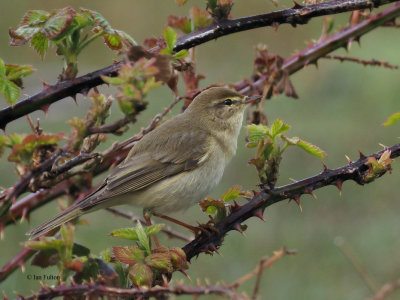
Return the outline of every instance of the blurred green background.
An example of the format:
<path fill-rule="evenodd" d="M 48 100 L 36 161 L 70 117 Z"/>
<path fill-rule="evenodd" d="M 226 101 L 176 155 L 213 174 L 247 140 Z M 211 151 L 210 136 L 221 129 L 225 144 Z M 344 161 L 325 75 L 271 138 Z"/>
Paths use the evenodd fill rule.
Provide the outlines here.
<path fill-rule="evenodd" d="M 230 283 L 254 268 L 262 256 L 270 255 L 284 245 L 298 251 L 295 256 L 283 258 L 263 274 L 260 294 L 262 299 L 364 299 L 372 294 L 353 266 L 333 242 L 339 235 L 379 285 L 400 278 L 400 258 L 399 177 L 398 162 L 394 162 L 392 174 L 363 187 L 351 182 L 344 183 L 342 195 L 332 186 L 317 191 L 317 201 L 308 196 L 302 196 L 303 213 L 293 204 L 280 203 L 266 209 L 266 224 L 254 218 L 245 223 L 249 226 L 245 238 L 235 231 L 229 234 L 220 250 L 222 256 L 202 255 L 192 261 L 189 272 L 194 284 L 197 278 Z M 298 136 L 319 146 L 328 153 L 325 163 L 332 169 L 346 164 L 345 154 L 356 160 L 358 148 L 367 154 L 381 149 L 378 143 L 390 145 L 398 142 L 398 124 L 386 129 L 380 125 L 391 113 L 400 110 L 400 88 L 399 71 L 395 71 L 327 60 L 320 60 L 318 69 L 311 65 L 292 76 L 292 81 L 300 98 L 295 100 L 280 96 L 266 102 L 265 111 L 270 121 L 278 117 L 292 126 L 288 136 Z M 30 47 L 9 47 L 8 28 L 15 28 L 26 10 L 59 8 L 69 5 L 75 8 L 84 7 L 101 12 L 113 27 L 126 31 L 140 43 L 147 37 L 160 36 L 169 14 L 186 15 L 191 5 L 195 4 L 204 9 L 205 2 L 190 0 L 186 6 L 178 7 L 173 0 L 106 1 L 39 0 L 35 1 L 1 0 L 0 5 L 0 57 L 7 63 L 32 64 L 38 71 L 26 79 L 24 93 L 31 95 L 42 89 L 41 79 L 53 85 L 62 67 L 61 59 L 50 49 L 43 62 Z M 216 82 L 236 82 L 250 75 L 255 54 L 254 47 L 258 42 L 267 44 L 270 51 L 286 57 L 306 47 L 306 42 L 320 37 L 322 18 L 310 20 L 308 25 L 293 28 L 288 25 L 280 26 L 276 33 L 271 27 L 234 34 L 199 46 L 196 50 L 198 71 L 208 76 L 201 86 Z M 366 59 L 374 58 L 400 65 L 400 36 L 397 29 L 380 28 L 361 38 L 361 49 L 357 43 L 353 44 L 350 55 Z M 79 226 L 76 231 L 76 241 L 91 247 L 93 254 L 120 242 L 106 236 L 112 229 L 129 226 L 129 221 L 111 215 L 104 210 L 86 216 L 91 226 Z M 228 168 L 220 185 L 210 196 L 218 197 L 231 186 L 239 184 L 248 189 L 256 189 L 257 177 L 255 170 L 246 163 L 254 154 L 252 149 L 246 149 L 243 130 L 239 142 L 238 153 Z M 21 248 L 21 243 L 26 240 L 25 232 L 56 213 L 57 203 L 51 203 L 32 213 L 30 225 L 26 222 L 6 228 L 4 240 L 0 241 L 0 265 L 4 266 Z M 41 111 L 31 114 L 33 119 L 40 118 L 42 127 L 49 132 L 70 131 L 66 121 L 74 116 L 84 116 L 89 102 L 79 96 L 77 105 L 69 98 L 52 105 L 46 117 Z M 290 178 L 299 179 L 314 175 L 321 171 L 322 163 L 299 149 L 289 149 L 283 160 L 278 184 L 288 184 Z M 149 94 L 149 108 L 139 116 L 138 121 L 123 137 L 110 136 L 108 142 L 101 149 L 136 132 L 172 101 L 173 97 L 166 87 L 162 87 Z M 28 274 L 57 274 L 55 269 L 42 269 L 30 266 L 28 261 L 25 273 L 18 269 L 0 287 L 12 298 L 15 290 L 27 296 L 32 290 L 40 290 L 39 282 L 26 279 Z M 105 66 L 119 58 L 104 46 L 100 39 L 81 54 L 79 65 L 81 75 Z M 237 17 L 266 12 L 276 9 L 269 0 L 236 0 L 232 14 Z M 18 179 L 5 154 L 0 161 L 0 186 L 8 187 Z M 187 213 L 175 216 L 191 223 L 208 220 L 198 207 L 193 207 Z M 31 131 L 25 119 L 21 118 L 7 126 L 7 133 Z M 335 17 L 335 29 L 347 24 L 349 13 Z M 242 286 L 241 290 L 251 294 L 255 279 Z M 182 246 L 182 242 L 162 239 L 167 245 Z M 112 120 L 121 117 L 116 106 L 112 111 Z M 280 9 L 292 4 L 288 1 L 279 3 Z M 114 91 L 103 87 L 101 91 L 109 94 Z M 334 54 L 347 55 L 343 48 Z M 137 214 L 141 214 L 141 209 L 129 208 Z M 398 293 L 387 299 L 398 299 Z M 177 273 L 173 279 L 184 278 Z M 169 117 L 179 112 L 177 107 Z M 1 107 L 7 106 L 1 98 Z"/>

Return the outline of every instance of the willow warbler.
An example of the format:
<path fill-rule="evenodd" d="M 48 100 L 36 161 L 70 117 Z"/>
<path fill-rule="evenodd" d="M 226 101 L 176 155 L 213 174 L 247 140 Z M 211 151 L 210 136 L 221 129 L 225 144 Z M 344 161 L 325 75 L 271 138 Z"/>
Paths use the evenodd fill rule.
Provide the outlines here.
<path fill-rule="evenodd" d="M 204 198 L 220 181 L 226 166 L 236 152 L 238 135 L 241 127 L 246 103 L 255 101 L 261 97 L 246 97 L 230 89 L 222 87 L 214 87 L 206 90 L 198 95 L 184 112 L 170 119 L 143 137 L 130 151 L 125 160 L 116 167 L 97 190 L 82 200 L 73 205 L 27 234 L 34 238 L 59 226 L 81 215 L 100 209 L 123 204 L 130 204 L 141 207 L 150 212 L 165 214 L 186 209 Z"/>

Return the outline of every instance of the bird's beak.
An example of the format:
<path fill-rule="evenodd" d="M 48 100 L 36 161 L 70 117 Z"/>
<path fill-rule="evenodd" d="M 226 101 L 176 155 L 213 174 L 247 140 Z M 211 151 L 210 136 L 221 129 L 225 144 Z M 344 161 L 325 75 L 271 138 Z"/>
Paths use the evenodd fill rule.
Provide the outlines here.
<path fill-rule="evenodd" d="M 257 95 L 255 96 L 246 96 L 245 100 L 244 101 L 245 104 L 255 103 L 259 101 L 262 97 L 261 95 Z"/>

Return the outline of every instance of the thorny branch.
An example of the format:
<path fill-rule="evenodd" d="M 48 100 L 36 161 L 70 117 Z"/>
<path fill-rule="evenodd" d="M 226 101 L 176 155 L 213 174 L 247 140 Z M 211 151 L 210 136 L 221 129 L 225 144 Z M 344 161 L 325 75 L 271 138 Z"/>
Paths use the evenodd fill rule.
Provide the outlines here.
<path fill-rule="evenodd" d="M 231 213 L 214 226 L 217 231 L 211 231 L 207 233 L 202 233 L 191 242 L 184 246 L 183 248 L 189 260 L 202 252 L 211 253 L 222 244 L 223 238 L 229 231 L 234 230 L 242 232 L 241 223 L 254 216 L 261 217 L 266 207 L 286 199 L 292 199 L 299 203 L 301 195 L 308 194 L 312 194 L 314 190 L 330 185 L 336 185 L 341 191 L 341 187 L 344 181 L 351 180 L 361 185 L 369 183 L 365 177 L 369 169 L 368 164 L 368 158 L 372 157 L 379 159 L 385 150 L 383 150 L 372 154 L 367 157 L 363 155 L 355 162 L 351 162 L 347 165 L 336 169 L 329 169 L 325 168 L 320 174 L 287 185 L 261 191 L 261 192 L 244 205 L 235 207 Z M 391 159 L 400 156 L 400 143 L 385 149 L 391 152 Z"/>
<path fill-rule="evenodd" d="M 292 8 L 282 10 L 264 14 L 236 19 L 215 22 L 209 26 L 195 31 L 189 34 L 181 36 L 178 40 L 174 50 L 189 49 L 214 39 L 237 32 L 261 27 L 272 26 L 277 26 L 280 24 L 288 23 L 294 26 L 297 24 L 305 24 L 312 18 L 320 16 L 340 13 L 344 12 L 376 7 L 397 1 L 393 0 L 335 0 L 315 4 L 303 6 L 297 4 Z M 109 76 L 116 76 L 119 68 L 123 62 L 119 62 L 110 66 L 87 74 L 72 80 L 60 82 L 54 85 L 46 85 L 42 91 L 36 94 L 18 102 L 12 107 L 10 106 L 0 110 L 0 128 L 5 129 L 8 123 L 37 110 L 44 109 L 51 104 L 69 96 L 73 97 L 78 93 L 87 91 L 91 88 L 103 84 L 102 75 Z M 381 24 L 391 20 L 386 18 Z"/>
<path fill-rule="evenodd" d="M 294 73 L 310 63 L 316 63 L 317 59 L 341 47 L 345 46 L 350 38 L 358 38 L 384 23 L 393 19 L 400 14 L 400 5 L 396 4 L 391 7 L 354 26 L 346 28 L 339 32 L 332 35 L 285 60 L 282 68 L 290 74 Z M 11 206 L 9 215 L 0 216 L 0 231 L 4 230 L 4 226 L 11 224 L 20 218 L 28 216 L 30 212 L 52 200 L 67 193 L 69 184 L 66 180 L 49 189 L 41 190 L 22 199 Z M 148 132 L 155 128 L 166 114 L 179 99 L 178 97 L 162 114 L 156 116 L 146 128 L 133 137 L 121 143 L 115 145 L 109 149 L 102 153 L 103 161 L 97 165 L 93 171 L 94 176 L 108 170 L 110 166 L 117 164 L 125 158 L 134 142 L 138 141 Z M 253 83 L 249 83 L 249 80 L 244 80 L 234 85 L 236 89 L 245 94 L 250 94 L 254 92 L 254 89 L 261 89 L 265 83 L 266 77 L 262 76 Z M 205 246 L 208 244 L 203 240 Z"/>
<path fill-rule="evenodd" d="M 347 61 L 361 64 L 364 66 L 368 66 L 366 65 L 373 66 L 377 66 L 394 70 L 395 70 L 399 69 L 397 65 L 393 65 L 387 62 L 374 59 L 367 60 L 361 59 L 354 57 L 345 56 L 337 55 L 327 55 L 323 57 L 323 58 L 335 60 L 339 60 L 341 62 Z"/>
<path fill-rule="evenodd" d="M 80 296 L 85 295 L 89 298 L 102 296 L 141 299 L 146 299 L 149 297 L 160 297 L 167 294 L 184 295 L 192 295 L 196 296 L 213 294 L 227 297 L 231 299 L 242 300 L 247 300 L 244 296 L 237 294 L 235 290 L 228 286 L 217 285 L 199 286 L 185 286 L 181 284 L 174 286 L 167 285 L 163 286 L 156 286 L 148 289 L 126 288 L 127 289 L 108 286 L 96 283 L 89 284 L 78 284 L 69 286 L 63 285 L 51 288 L 43 286 L 42 290 L 29 297 L 23 297 L 21 294 L 17 299 L 22 300 L 49 299 L 62 296 Z"/>

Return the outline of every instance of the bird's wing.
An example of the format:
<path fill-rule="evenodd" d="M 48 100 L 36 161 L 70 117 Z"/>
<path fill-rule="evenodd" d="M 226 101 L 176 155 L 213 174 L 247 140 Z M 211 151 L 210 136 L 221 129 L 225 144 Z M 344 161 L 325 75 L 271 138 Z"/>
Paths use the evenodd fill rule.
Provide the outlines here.
<path fill-rule="evenodd" d="M 203 163 L 207 158 L 209 154 L 209 149 L 208 136 L 205 132 L 197 131 L 184 131 L 161 137 L 157 137 L 157 140 L 153 140 L 151 136 L 135 145 L 124 162 L 117 166 L 107 178 L 104 185 L 88 199 L 79 203 L 81 208 L 87 210 L 109 198 L 129 192 L 140 190 L 164 178 L 187 171 L 191 170 Z"/>

